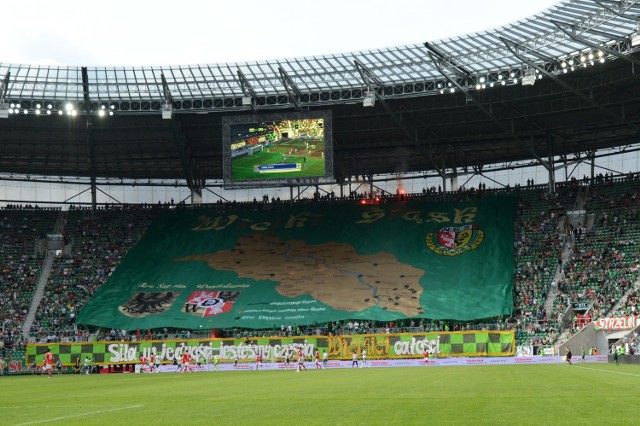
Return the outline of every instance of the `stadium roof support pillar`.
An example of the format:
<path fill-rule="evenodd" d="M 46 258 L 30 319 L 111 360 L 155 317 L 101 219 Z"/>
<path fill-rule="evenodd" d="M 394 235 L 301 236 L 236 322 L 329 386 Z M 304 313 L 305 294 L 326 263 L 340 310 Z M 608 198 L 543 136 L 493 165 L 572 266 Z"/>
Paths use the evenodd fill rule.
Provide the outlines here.
<path fill-rule="evenodd" d="M 548 187 L 550 195 L 555 193 L 555 168 L 551 166 L 548 170 Z M 549 164 L 554 164 L 553 143 L 553 138 L 551 134 L 547 132 L 547 142 L 548 158 Z"/>
<path fill-rule="evenodd" d="M 286 90 L 290 100 L 294 103 L 296 109 L 300 109 L 301 103 L 301 92 L 297 86 L 281 65 L 278 68 L 281 80 Z"/>
<path fill-rule="evenodd" d="M 251 85 L 242 71 L 239 68 L 237 71 L 238 78 L 239 78 L 243 94 L 243 99 L 242 104 L 245 105 L 246 100 L 250 101 L 251 110 L 255 113 L 257 108 L 256 107 L 256 99 L 257 95 L 255 91 Z"/>
<path fill-rule="evenodd" d="M 5 100 L 6 94 L 8 90 L 8 86 L 10 78 L 10 72 L 8 72 L 0 83 L 0 118 L 8 118 L 9 112 L 5 104 Z"/>
<path fill-rule="evenodd" d="M 163 108 L 162 119 L 171 119 L 170 126 L 174 135 L 174 140 L 177 146 L 183 170 L 188 187 L 191 191 L 191 198 L 192 204 L 201 204 L 202 200 L 202 191 L 205 185 L 204 180 L 199 178 L 200 174 L 198 165 L 191 153 L 191 148 L 177 118 L 173 119 L 173 97 L 163 72 L 161 76 L 165 106 Z"/>
<path fill-rule="evenodd" d="M 166 79 L 164 73 L 160 73 L 163 90 L 164 101 L 162 108 L 162 119 L 173 119 L 173 97 Z"/>
<path fill-rule="evenodd" d="M 82 67 L 81 69 L 84 103 L 84 107 L 86 115 L 86 128 L 85 132 L 88 151 L 90 171 L 91 206 L 92 213 L 95 214 L 97 202 L 97 187 L 95 165 L 95 149 L 92 137 L 91 102 L 90 104 L 89 87 L 90 87 L 89 82 L 87 67 Z"/>
<path fill-rule="evenodd" d="M 202 189 L 200 188 L 192 188 L 191 191 L 191 199 L 192 205 L 198 205 L 202 204 Z"/>
<path fill-rule="evenodd" d="M 191 153 L 191 148 L 183 131 L 177 117 L 170 121 L 170 126 L 174 136 L 174 143 L 175 141 L 179 153 L 184 175 L 187 185 L 191 192 L 191 196 L 192 204 L 199 204 L 202 200 L 202 191 L 205 186 L 205 180 L 200 178 L 199 167 L 195 159 Z"/>

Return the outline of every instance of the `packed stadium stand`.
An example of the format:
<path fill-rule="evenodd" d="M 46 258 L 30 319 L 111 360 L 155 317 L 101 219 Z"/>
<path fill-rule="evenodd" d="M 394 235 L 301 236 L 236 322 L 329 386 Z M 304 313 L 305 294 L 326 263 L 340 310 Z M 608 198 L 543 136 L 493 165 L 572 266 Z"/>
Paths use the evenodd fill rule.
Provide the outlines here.
<path fill-rule="evenodd" d="M 101 210 L 96 216 L 88 209 L 72 209 L 65 213 L 66 224 L 63 230 L 66 242 L 65 247 L 59 255 L 55 257 L 49 277 L 33 323 L 30 327 L 31 334 L 37 336 L 39 341 L 47 338 L 51 340 L 79 338 L 84 330 L 78 330 L 75 321 L 75 315 L 82 307 L 84 302 L 91 297 L 99 286 L 103 284 L 127 251 L 137 242 L 156 213 L 156 209 L 134 207 L 132 208 L 113 208 Z"/>
<path fill-rule="evenodd" d="M 461 320 L 428 318 L 420 306 L 396 321 L 380 321 L 356 315 L 348 319 L 264 328 L 224 327 L 215 334 L 235 337 L 483 329 L 514 330 L 518 345 L 542 348 L 576 339 L 583 345 L 598 318 L 637 316 L 640 293 L 640 174 L 635 163 L 630 173 L 601 166 L 611 154 L 637 154 L 640 123 L 640 82 L 634 69 L 640 64 L 637 19 L 640 7 L 636 1 L 614 2 L 567 0 L 519 24 L 428 43 L 324 57 L 200 67 L 55 67 L 0 64 L 0 176 L 5 194 L 0 212 L 0 317 L 4 350 L 20 350 L 26 343 L 198 335 L 210 336 L 212 331 L 162 326 L 138 333 L 79 324 L 76 318 L 126 261 L 126 256 L 164 212 L 198 206 L 250 228 L 267 225 L 237 218 L 249 211 L 285 215 L 292 206 L 374 205 L 409 200 L 443 203 L 494 200 L 505 194 L 516 197 L 512 313 Z M 312 122 L 314 139 L 327 148 L 312 151 L 323 172 L 307 176 L 303 172 L 312 148 L 304 138 L 287 152 L 269 152 L 271 144 L 303 132 Z M 22 185 L 38 188 L 69 185 L 81 190 L 70 198 L 64 190 L 39 207 L 19 194 Z M 110 187 L 153 191 L 153 204 L 118 201 Z M 508 174 L 541 169 L 544 184 L 515 184 Z M 456 232 L 480 235 L 469 221 L 456 230 L 441 227 L 443 242 Z M 233 156 L 251 160 L 242 170 L 245 179 L 233 179 Z M 577 180 L 570 168 L 589 167 L 592 175 Z M 260 164 L 260 154 L 278 156 L 268 164 Z M 157 203 L 157 189 L 173 194 Z M 426 188 L 404 192 L 406 182 Z M 128 318 L 140 319 L 145 312 L 128 312 Z M 628 334 L 632 348 L 637 346 L 637 335 Z M 273 123 L 290 123 L 275 133 Z M 155 291 L 170 300 L 175 293 Z M 613 336 L 602 348 L 618 344 Z M 120 308 L 138 303 L 135 296 Z M 287 165 L 292 149 L 297 160 Z M 302 174 L 280 178 L 291 170 Z M 173 195 L 187 195 L 174 204 Z M 238 294 L 226 294 L 231 303 Z"/>
<path fill-rule="evenodd" d="M 574 181 L 559 186 L 557 195 L 551 197 L 544 187 L 519 187 L 507 190 L 518 197 L 514 250 L 516 269 L 514 278 L 513 315 L 506 317 L 482 318 L 475 321 L 438 321 L 416 318 L 392 322 L 360 321 L 360 328 L 357 320 L 297 326 L 291 330 L 290 334 L 364 333 L 398 331 L 488 329 L 515 329 L 518 343 L 536 346 L 552 345 L 561 336 L 569 336 L 593 319 L 609 315 L 631 315 L 637 312 L 639 258 L 637 240 L 639 235 L 637 198 L 640 194 L 640 179 L 613 179 L 592 184 Z M 79 326 L 74 322 L 76 314 L 117 267 L 119 262 L 143 235 L 145 230 L 164 207 L 140 206 L 112 206 L 92 211 L 86 208 L 73 208 L 67 211 L 30 208 L 8 208 L 2 210 L 3 239 L 11 243 L 3 245 L 2 298 L 9 309 L 3 310 L 4 338 L 20 348 L 26 339 L 39 342 L 56 341 L 78 341 L 95 338 L 97 332 L 110 339 L 109 331 Z M 59 215 L 63 217 L 64 248 L 57 252 L 33 321 L 26 337 L 21 331 L 30 306 L 45 255 L 37 250 L 42 244 L 37 242 L 52 231 Z M 490 197 L 506 190 L 403 195 L 404 198 L 459 199 Z M 267 207 L 286 209 L 287 203 L 277 206 L 266 206 L 262 203 L 213 204 L 212 209 L 237 211 Z M 228 336 L 253 336 L 282 335 L 279 328 L 262 330 L 225 330 Z M 575 226 L 570 223 L 568 212 L 573 211 L 581 201 L 585 208 Z M 322 201 L 304 200 L 305 204 L 359 202 L 348 198 Z M 187 330 L 169 330 L 169 334 L 182 336 Z M 168 334 L 165 330 L 152 330 L 153 336 Z M 563 261 L 563 250 L 568 252 L 567 260 Z"/>
<path fill-rule="evenodd" d="M 3 242 L 0 246 L 0 303 L 2 307 L 0 314 L 3 337 L 11 341 L 17 342 L 21 347 L 24 343 L 22 325 L 30 308 L 34 293 L 41 271 L 42 261 L 44 257 L 42 241 L 46 240 L 47 234 L 52 232 L 60 209 L 43 209 L 36 206 L 22 206 L 13 208 L 0 209 L 0 238 Z"/>

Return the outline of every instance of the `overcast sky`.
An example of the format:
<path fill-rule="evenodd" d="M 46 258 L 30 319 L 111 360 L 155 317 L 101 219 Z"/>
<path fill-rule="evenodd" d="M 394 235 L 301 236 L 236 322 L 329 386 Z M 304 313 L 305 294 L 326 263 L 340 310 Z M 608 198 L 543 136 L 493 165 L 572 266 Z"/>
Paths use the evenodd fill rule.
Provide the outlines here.
<path fill-rule="evenodd" d="M 234 1 L 96 0 L 11 0 L 2 3 L 2 29 L 0 62 L 19 64 L 91 66 L 142 65 L 167 65 L 253 61 L 356 51 L 424 42 L 496 27 L 533 15 L 555 4 L 556 0 L 525 1 L 521 0 L 457 0 L 453 1 L 417 0 L 396 1 L 382 0 L 238 0 Z"/>

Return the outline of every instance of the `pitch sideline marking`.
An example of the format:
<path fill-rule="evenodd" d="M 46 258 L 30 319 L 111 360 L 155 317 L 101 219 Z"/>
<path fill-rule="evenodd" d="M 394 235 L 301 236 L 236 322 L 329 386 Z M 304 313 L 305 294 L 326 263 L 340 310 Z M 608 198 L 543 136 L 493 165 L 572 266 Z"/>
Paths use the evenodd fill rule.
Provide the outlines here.
<path fill-rule="evenodd" d="M 593 368 L 578 366 L 576 367 L 579 368 L 596 371 L 613 373 L 625 375 L 635 376 L 636 377 L 640 377 L 640 375 L 636 374 L 621 372 L 610 370 L 606 370 Z"/>
<path fill-rule="evenodd" d="M 143 407 L 143 405 L 135 405 L 129 406 L 116 408 L 112 409 L 102 410 L 90 412 L 71 415 L 35 421 L 22 423 L 15 426 L 21 426 L 37 424 L 55 421 L 68 419 L 72 418 L 104 413 L 124 410 L 136 408 Z"/>

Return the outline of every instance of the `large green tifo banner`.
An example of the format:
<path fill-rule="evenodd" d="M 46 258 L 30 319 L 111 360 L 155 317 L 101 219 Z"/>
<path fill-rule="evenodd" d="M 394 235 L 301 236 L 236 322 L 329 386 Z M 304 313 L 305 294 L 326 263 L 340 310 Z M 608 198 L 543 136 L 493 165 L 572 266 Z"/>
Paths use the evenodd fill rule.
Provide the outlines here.
<path fill-rule="evenodd" d="M 404 318 L 472 320 L 511 313 L 514 266 L 513 252 L 515 199 L 511 197 L 497 197 L 475 201 L 440 203 L 412 201 L 377 204 L 301 203 L 288 207 L 265 204 L 256 209 L 248 208 L 233 210 L 177 209 L 165 212 L 152 224 L 143 238 L 127 255 L 110 278 L 87 304 L 78 317 L 78 323 L 126 330 L 168 327 L 197 329 L 234 327 L 263 328 L 320 323 L 350 319 L 391 321 Z"/>

